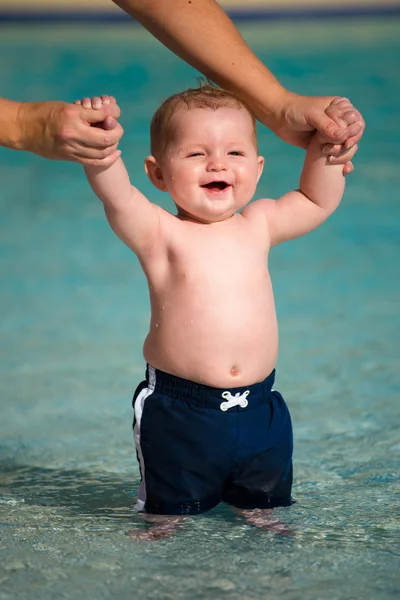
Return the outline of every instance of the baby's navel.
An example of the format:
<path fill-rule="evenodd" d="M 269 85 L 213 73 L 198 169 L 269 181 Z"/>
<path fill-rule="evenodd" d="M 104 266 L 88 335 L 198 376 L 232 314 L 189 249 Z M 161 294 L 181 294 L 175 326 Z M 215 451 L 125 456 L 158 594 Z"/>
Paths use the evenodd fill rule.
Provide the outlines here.
<path fill-rule="evenodd" d="M 235 377 L 239 375 L 240 371 L 238 367 L 235 364 L 231 369 L 230 371 L 231 375 Z"/>

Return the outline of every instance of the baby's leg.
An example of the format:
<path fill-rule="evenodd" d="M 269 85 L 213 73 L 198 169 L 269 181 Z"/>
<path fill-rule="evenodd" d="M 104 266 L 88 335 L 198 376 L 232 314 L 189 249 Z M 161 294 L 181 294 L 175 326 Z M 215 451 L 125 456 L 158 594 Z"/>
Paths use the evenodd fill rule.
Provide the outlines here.
<path fill-rule="evenodd" d="M 178 515 L 155 515 L 143 512 L 142 515 L 144 520 L 149 526 L 142 529 L 132 530 L 127 534 L 132 538 L 138 540 L 158 540 L 171 537 L 180 528 L 187 517 Z"/>
<path fill-rule="evenodd" d="M 249 409 L 240 415 L 240 439 L 247 441 L 242 449 L 243 459 L 236 466 L 225 483 L 222 500 L 235 509 L 235 513 L 245 518 L 246 522 L 251 526 L 288 535 L 292 533 L 273 513 L 273 507 L 291 506 L 293 435 L 289 411 L 283 398 L 279 392 L 271 391 L 256 412 Z"/>

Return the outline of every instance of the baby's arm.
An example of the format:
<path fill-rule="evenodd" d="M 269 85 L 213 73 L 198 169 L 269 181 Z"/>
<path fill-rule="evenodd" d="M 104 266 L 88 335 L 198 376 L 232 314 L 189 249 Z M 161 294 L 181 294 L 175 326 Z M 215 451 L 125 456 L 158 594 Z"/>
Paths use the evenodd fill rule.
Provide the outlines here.
<path fill-rule="evenodd" d="M 260 200 L 249 206 L 249 212 L 259 212 L 265 215 L 269 232 L 271 246 L 304 235 L 321 225 L 338 206 L 344 193 L 345 183 L 341 165 L 331 164 L 327 156 L 323 153 L 324 143 L 319 133 L 315 133 L 308 147 L 301 176 L 299 189 L 288 193 L 277 200 Z M 354 147 L 354 153 L 358 149 Z"/>
<path fill-rule="evenodd" d="M 159 210 L 157 206 L 151 203 L 147 199 L 138 189 L 131 185 L 128 173 L 121 158 L 117 159 L 110 167 L 86 166 L 84 168 L 88 181 L 96 195 L 103 203 L 106 215 L 111 227 L 121 240 L 137 254 L 141 255 L 152 246 L 157 237 L 159 218 Z M 101 107 L 103 101 L 97 97 L 92 99 L 86 98 L 82 100 L 82 107 L 91 109 Z"/>

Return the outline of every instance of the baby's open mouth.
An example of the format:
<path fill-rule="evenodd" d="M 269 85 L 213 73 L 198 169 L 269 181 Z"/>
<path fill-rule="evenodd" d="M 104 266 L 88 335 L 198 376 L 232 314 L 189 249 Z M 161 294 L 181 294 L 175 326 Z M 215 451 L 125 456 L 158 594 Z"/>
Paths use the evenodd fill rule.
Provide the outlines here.
<path fill-rule="evenodd" d="M 231 186 L 227 183 L 223 181 L 215 181 L 201 186 L 211 191 L 222 191 Z"/>

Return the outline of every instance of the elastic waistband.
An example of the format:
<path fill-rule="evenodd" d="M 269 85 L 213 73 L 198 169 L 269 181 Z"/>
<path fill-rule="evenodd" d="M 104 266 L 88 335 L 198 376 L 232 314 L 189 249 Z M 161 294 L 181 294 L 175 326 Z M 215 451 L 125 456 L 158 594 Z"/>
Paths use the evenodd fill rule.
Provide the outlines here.
<path fill-rule="evenodd" d="M 237 410 L 248 410 L 268 401 L 271 396 L 271 392 L 275 377 L 275 368 L 264 381 L 247 386 L 228 388 L 217 388 L 196 383 L 164 372 L 147 365 L 146 372 L 146 379 L 148 387 L 156 392 L 190 403 L 192 405 L 220 409 L 221 403 L 226 397 L 226 392 L 232 397 L 245 395 L 247 400 L 247 404 L 245 408 L 240 406 L 231 407 Z"/>

